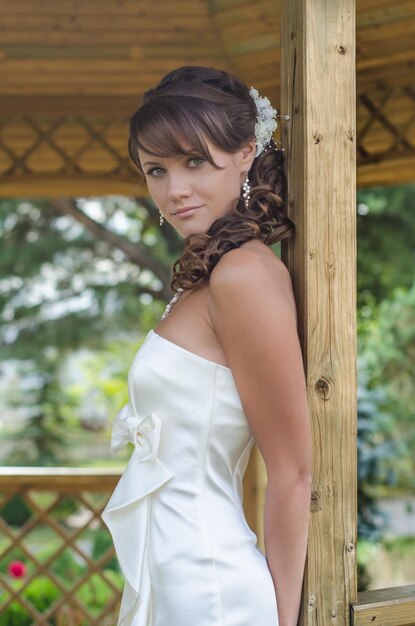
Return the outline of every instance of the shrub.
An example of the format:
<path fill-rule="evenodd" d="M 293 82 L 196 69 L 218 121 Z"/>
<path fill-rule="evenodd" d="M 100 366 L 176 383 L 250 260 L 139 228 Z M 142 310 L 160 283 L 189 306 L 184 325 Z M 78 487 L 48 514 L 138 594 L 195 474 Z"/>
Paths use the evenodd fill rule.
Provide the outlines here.
<path fill-rule="evenodd" d="M 60 591 L 51 580 L 43 576 L 39 576 L 30 582 L 23 592 L 24 597 L 27 599 L 37 608 L 39 612 L 43 613 L 56 599 L 60 597 Z M 53 619 L 48 620 L 54 623 Z"/>
<path fill-rule="evenodd" d="M 96 614 L 104 609 L 108 602 L 109 596 L 108 584 L 97 574 L 93 574 L 80 588 L 76 593 L 77 597 L 80 599 L 81 603 L 88 607 L 89 610 L 94 614 Z"/>
<path fill-rule="evenodd" d="M 94 537 L 94 541 L 92 549 L 92 559 L 97 560 L 113 545 L 111 536 L 108 531 L 104 529 L 100 529 L 95 532 Z M 120 569 L 116 557 L 114 557 L 105 564 L 105 569 L 112 570 L 119 573 Z"/>
<path fill-rule="evenodd" d="M 19 494 L 15 494 L 8 502 L 1 511 L 1 515 L 6 523 L 11 526 L 18 527 L 22 526 L 30 519 L 32 512 Z"/>
<path fill-rule="evenodd" d="M 69 549 L 66 549 L 60 554 L 58 558 L 54 560 L 50 567 L 54 574 L 66 583 L 75 583 L 81 574 L 85 572 L 87 568 L 77 562 Z"/>
<path fill-rule="evenodd" d="M 30 582 L 28 586 L 22 591 L 22 596 L 27 600 L 42 614 L 60 595 L 59 591 L 52 581 L 45 577 L 40 576 Z M 32 626 L 34 622 L 32 617 L 27 609 L 14 600 L 0 615 L 0 626 Z M 56 626 L 56 619 L 52 617 L 48 620 L 51 625 Z"/>
<path fill-rule="evenodd" d="M 21 605 L 16 601 L 12 601 L 5 610 L 0 613 L 0 626 L 32 626 L 33 620 L 26 608 Z"/>

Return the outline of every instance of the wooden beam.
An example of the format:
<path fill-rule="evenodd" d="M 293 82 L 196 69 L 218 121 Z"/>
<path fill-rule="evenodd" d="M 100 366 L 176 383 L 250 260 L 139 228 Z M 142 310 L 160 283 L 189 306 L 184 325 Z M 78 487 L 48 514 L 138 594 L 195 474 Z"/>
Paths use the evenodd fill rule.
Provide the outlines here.
<path fill-rule="evenodd" d="M 123 97 L 118 94 L 110 94 L 104 98 L 99 96 L 84 97 L 80 98 L 73 95 L 57 96 L 58 95 L 36 96 L 28 91 L 25 95 L 17 96 L 2 97 L 0 101 L 0 116 L 19 116 L 23 115 L 44 116 L 68 115 L 73 116 L 77 115 L 94 116 L 130 116 L 138 106 L 141 94 L 137 92 L 133 95 Z"/>
<path fill-rule="evenodd" d="M 405 153 L 400 156 L 396 155 L 389 158 L 385 157 L 380 157 L 370 162 L 360 164 L 357 170 L 357 185 L 358 189 L 362 189 L 374 187 L 380 187 L 411 183 L 415 181 L 415 149 L 410 153 Z"/>
<path fill-rule="evenodd" d="M 413 626 L 415 623 L 415 584 L 398 587 L 385 588 L 360 592 L 356 603 L 352 604 L 351 610 L 352 626 L 373 626 L 373 624 L 384 626 Z"/>
<path fill-rule="evenodd" d="M 295 239 L 282 246 L 282 257 L 291 272 L 299 312 L 299 333 L 303 351 L 313 432 L 313 476 L 308 551 L 304 580 L 300 624 L 347 626 L 350 621 L 350 605 L 357 597 L 356 545 L 357 539 L 357 446 L 356 297 L 356 181 L 355 166 L 356 140 L 355 117 L 355 0 L 283 0 L 281 32 L 282 40 L 281 114 L 290 114 L 291 121 L 282 123 L 282 142 L 287 155 L 288 211 L 297 228 Z"/>
<path fill-rule="evenodd" d="M 121 466 L 115 469 L 97 468 L 59 467 L 40 467 L 4 466 L 0 468 L 0 490 L 6 493 L 10 491 L 15 492 L 24 489 L 31 489 L 38 490 L 46 487 L 60 489 L 64 487 L 69 487 L 75 489 L 95 490 L 96 488 L 103 491 L 114 487 L 118 481 L 123 470 Z"/>
<path fill-rule="evenodd" d="M 59 174 L 40 174 L 18 175 L 1 178 L 0 187 L 0 198 L 44 197 L 57 198 L 64 196 L 73 197 L 80 197 L 118 194 L 135 197 L 145 195 L 145 189 L 131 176 L 90 175 L 86 173 L 72 176 Z"/>

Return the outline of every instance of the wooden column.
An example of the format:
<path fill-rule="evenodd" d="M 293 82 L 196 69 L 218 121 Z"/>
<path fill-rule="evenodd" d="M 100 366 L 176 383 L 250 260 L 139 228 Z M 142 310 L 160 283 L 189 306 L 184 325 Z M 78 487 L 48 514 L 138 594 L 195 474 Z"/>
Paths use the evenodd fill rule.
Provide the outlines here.
<path fill-rule="evenodd" d="M 350 623 L 350 605 L 357 597 L 356 546 L 357 536 L 357 475 L 356 284 L 355 167 L 355 0 L 283 0 L 281 26 L 282 68 L 280 114 L 290 114 L 291 120 L 282 122 L 282 142 L 286 152 L 289 214 L 298 227 L 295 240 L 283 246 L 282 257 L 291 272 L 298 306 L 300 338 L 303 350 L 313 433 L 313 478 L 308 551 L 304 581 L 300 623 L 343 626 Z"/>

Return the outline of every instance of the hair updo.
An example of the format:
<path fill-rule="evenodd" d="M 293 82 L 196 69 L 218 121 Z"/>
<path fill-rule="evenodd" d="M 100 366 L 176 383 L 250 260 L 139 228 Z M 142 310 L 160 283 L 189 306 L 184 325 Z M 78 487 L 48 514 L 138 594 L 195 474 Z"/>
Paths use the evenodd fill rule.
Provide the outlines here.
<path fill-rule="evenodd" d="M 237 152 L 255 137 L 256 107 L 247 87 L 236 75 L 215 68 L 196 66 L 183 66 L 168 73 L 156 87 L 145 92 L 142 104 L 130 118 L 129 155 L 138 168 L 143 184 L 146 180 L 138 154 L 138 148 L 160 157 L 183 156 L 195 152 L 216 167 L 204 138 L 207 138 L 220 149 L 229 153 Z M 171 287 L 175 292 L 180 287 L 185 290 L 193 289 L 209 276 L 220 259 L 225 253 L 252 239 L 260 239 L 268 245 L 290 238 L 295 233 L 295 224 L 287 217 L 285 209 L 285 195 L 286 181 L 283 168 L 283 152 L 276 148 L 273 138 L 268 148 L 255 158 L 248 175 L 251 188 L 248 210 L 242 197 L 228 214 L 215 220 L 206 233 L 192 234 L 185 238 L 183 254 L 174 262 Z"/>

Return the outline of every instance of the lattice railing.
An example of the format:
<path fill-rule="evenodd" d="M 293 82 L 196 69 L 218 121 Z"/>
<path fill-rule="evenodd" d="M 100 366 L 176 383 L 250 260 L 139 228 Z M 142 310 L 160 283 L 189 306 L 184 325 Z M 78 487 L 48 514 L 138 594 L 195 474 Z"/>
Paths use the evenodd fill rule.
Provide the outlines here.
<path fill-rule="evenodd" d="M 100 515 L 120 476 L 120 472 L 71 468 L 28 468 L 2 467 L 0 471 L 0 626 L 99 626 L 113 626 L 116 622 L 123 584 L 123 579 L 114 551 L 111 537 Z"/>

